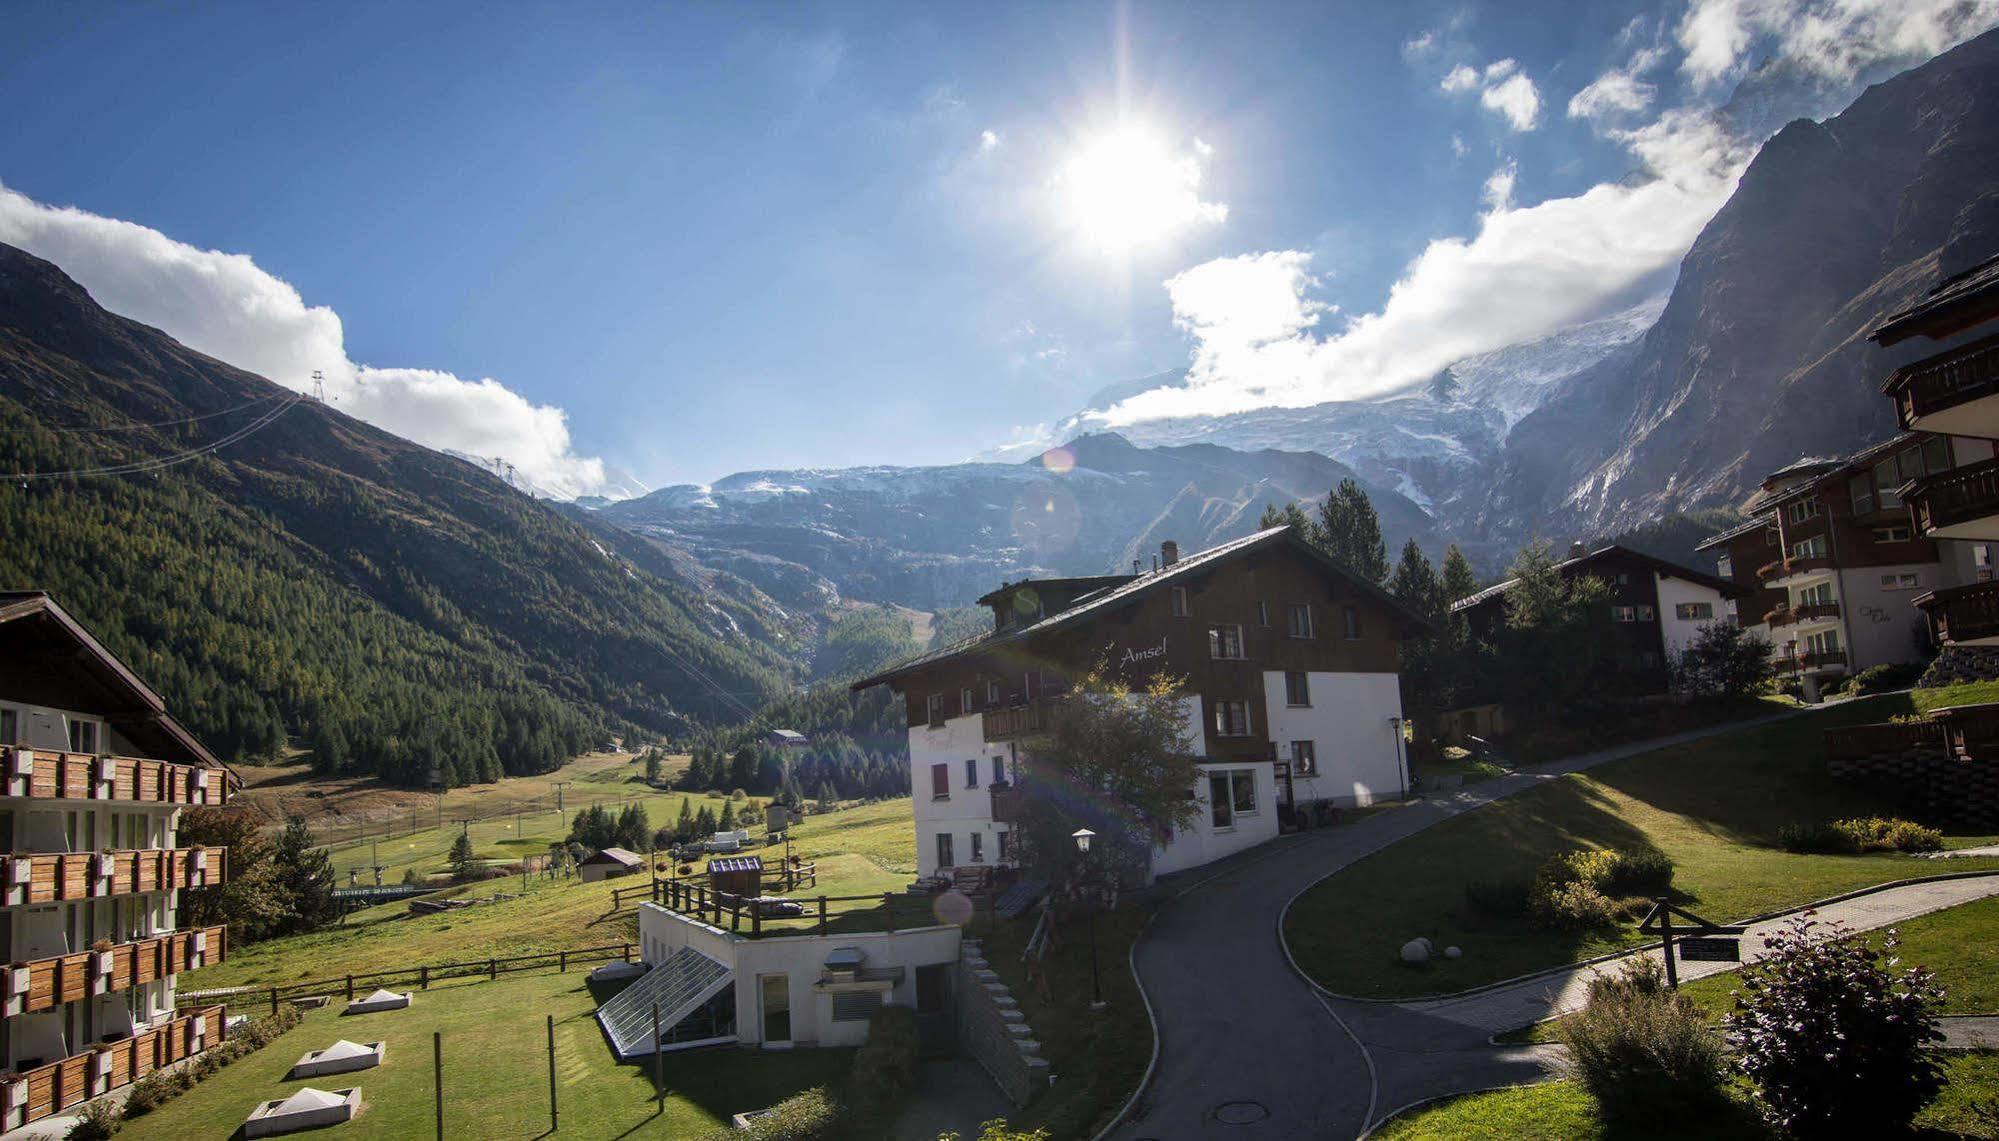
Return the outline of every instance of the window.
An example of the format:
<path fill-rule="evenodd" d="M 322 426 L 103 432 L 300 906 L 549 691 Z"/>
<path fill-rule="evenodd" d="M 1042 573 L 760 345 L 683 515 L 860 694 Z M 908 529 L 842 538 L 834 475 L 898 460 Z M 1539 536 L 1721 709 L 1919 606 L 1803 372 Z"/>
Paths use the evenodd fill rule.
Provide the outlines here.
<path fill-rule="evenodd" d="M 1032 702 L 1040 695 L 1041 672 L 1035 669 L 1024 672 L 1022 693 L 1025 702 Z"/>
<path fill-rule="evenodd" d="M 1936 474 L 1950 469 L 1953 465 L 1948 438 L 1940 435 L 1931 437 L 1924 442 L 1921 449 L 1926 474 Z"/>
<path fill-rule="evenodd" d="M 1175 586 L 1171 588 L 1171 611 L 1174 617 L 1187 617 L 1191 614 L 1186 587 Z"/>
<path fill-rule="evenodd" d="M 978 762 L 976 758 L 965 760 L 966 785 L 968 789 L 978 787 Z"/>
<path fill-rule="evenodd" d="M 1766 546 L 1775 547 L 1780 546 L 1780 532 L 1778 527 L 1774 526 L 1767 526 L 1764 533 Z"/>
<path fill-rule="evenodd" d="M 1681 621 L 1705 621 L 1713 618 L 1713 604 L 1704 602 L 1684 602 L 1675 604 L 1675 618 Z"/>
<path fill-rule="evenodd" d="M 1295 603 L 1287 605 L 1287 621 L 1289 636 L 1294 638 L 1309 639 L 1314 636 L 1312 613 L 1309 604 Z"/>
<path fill-rule="evenodd" d="M 977 831 L 970 833 L 970 861 L 974 863 L 984 863 L 983 850 L 983 834 Z"/>
<path fill-rule="evenodd" d="M 1620 571 L 1615 574 L 1614 578 L 1616 586 L 1625 586 L 1629 585 L 1629 573 Z"/>
<path fill-rule="evenodd" d="M 1291 707 L 1305 707 L 1310 706 L 1309 678 L 1306 672 L 1287 672 L 1285 676 L 1286 704 Z"/>
<path fill-rule="evenodd" d="M 1873 513 L 1875 506 L 1875 499 L 1872 481 L 1868 475 L 1862 474 L 1852 478 L 1849 482 L 1853 513 L 1857 516 L 1863 516 Z"/>
<path fill-rule="evenodd" d="M 961 689 L 960 714 L 969 714 L 975 711 L 974 692 L 970 687 Z"/>
<path fill-rule="evenodd" d="M 1897 489 L 1906 481 L 1899 475 L 1897 464 L 1892 458 L 1879 462 L 1873 469 L 1874 477 L 1878 490 L 1878 502 L 1881 510 L 1892 510 L 1902 507 L 1902 501 Z"/>
<path fill-rule="evenodd" d="M 70 719 L 68 724 L 69 744 L 69 751 L 79 753 L 96 753 L 98 749 L 98 726 L 96 722 L 78 719 Z"/>
<path fill-rule="evenodd" d="M 8 745 L 18 743 L 18 711 L 11 708 L 0 708 L 0 745 Z"/>
<path fill-rule="evenodd" d="M 1228 773 L 1211 773 L 1209 777 L 1209 790 L 1211 825 L 1216 830 L 1232 829 L 1234 825 L 1233 801 Z"/>
<path fill-rule="evenodd" d="M 1360 609 L 1356 606 L 1348 605 L 1343 608 L 1344 636 L 1346 640 L 1361 640 L 1361 632 Z"/>
<path fill-rule="evenodd" d="M 929 727 L 942 727 L 945 722 L 943 694 L 931 694 L 926 697 L 926 717 Z"/>
<path fill-rule="evenodd" d="M 1727 579 L 1733 577 L 1732 560 L 1730 556 L 1724 555 L 1717 559 L 1717 576 Z"/>
<path fill-rule="evenodd" d="M 837 991 L 832 994 L 832 1021 L 837 1022 L 867 1022 L 882 1006 L 882 997 L 879 991 Z"/>
<path fill-rule="evenodd" d="M 1270 624 L 1269 607 L 1267 602 L 1258 601 L 1257 606 L 1257 625 L 1262 628 L 1268 628 Z"/>
<path fill-rule="evenodd" d="M 1920 585 L 1919 573 L 1894 573 L 1881 575 L 1880 579 L 1882 590 L 1904 590 L 1915 589 Z"/>
<path fill-rule="evenodd" d="M 1001 684 L 996 680 L 988 680 L 987 685 L 987 705 L 997 707 L 1002 701 Z"/>
<path fill-rule="evenodd" d="M 1794 544 L 1791 551 L 1791 558 L 1795 560 L 1822 559 L 1826 557 L 1827 543 L 1825 535 L 1817 535 Z"/>
<path fill-rule="evenodd" d="M 1003 862 L 1009 858 L 1010 840 L 1010 831 L 1003 830 L 996 833 L 996 859 Z"/>
<path fill-rule="evenodd" d="M 1794 502 L 1787 509 L 1787 517 L 1791 523 L 1796 524 L 1818 517 L 1821 511 L 1821 505 L 1815 496 Z"/>
<path fill-rule="evenodd" d="M 1797 605 L 1802 606 L 1821 604 L 1829 604 L 1833 602 L 1832 587 L 1829 582 L 1822 582 L 1796 593 L 1795 600 Z"/>
<path fill-rule="evenodd" d="M 1641 604 L 1636 607 L 1637 615 L 1637 620 L 1643 622 L 1650 622 L 1654 620 L 1655 616 L 1655 612 L 1654 607 L 1648 604 Z"/>
<path fill-rule="evenodd" d="M 1311 776 L 1317 773 L 1314 741 L 1293 741 L 1290 746 L 1291 758 L 1291 771 L 1294 776 Z"/>
<path fill-rule="evenodd" d="M 1232 807 L 1236 815 L 1254 814 L 1257 810 L 1257 802 L 1254 770 L 1234 770 L 1230 774 L 1232 793 Z"/>
<path fill-rule="evenodd" d="M 1911 529 L 1906 526 L 1891 526 L 1873 529 L 1873 535 L 1874 541 L 1884 543 L 1907 542 L 1911 537 Z"/>
<path fill-rule="evenodd" d="M 1632 606 L 1615 605 L 1610 608 L 1614 622 L 1627 623 L 1637 621 L 1637 608 Z"/>
<path fill-rule="evenodd" d="M 936 837 L 936 850 L 938 867 L 941 869 L 955 866 L 952 834 L 948 832 L 939 832 Z"/>
<path fill-rule="evenodd" d="M 1214 702 L 1215 730 L 1217 735 L 1223 737 L 1234 737 L 1247 736 L 1251 733 L 1248 702 L 1238 700 L 1222 700 Z"/>
<path fill-rule="evenodd" d="M 931 766 L 933 795 L 933 799 L 948 799 L 949 795 L 948 784 L 948 765 L 944 763 L 936 763 Z"/>
<path fill-rule="evenodd" d="M 1007 780 L 1005 768 L 1005 757 L 996 755 L 992 759 L 992 784 L 1005 784 Z"/>
<path fill-rule="evenodd" d="M 1239 625 L 1218 625 L 1209 627 L 1209 639 L 1211 659 L 1239 660 L 1245 658 L 1242 630 Z"/>
<path fill-rule="evenodd" d="M 1832 628 L 1820 633 L 1811 634 L 1804 640 L 1808 651 L 1814 653 L 1839 653 L 1840 647 L 1837 628 Z"/>

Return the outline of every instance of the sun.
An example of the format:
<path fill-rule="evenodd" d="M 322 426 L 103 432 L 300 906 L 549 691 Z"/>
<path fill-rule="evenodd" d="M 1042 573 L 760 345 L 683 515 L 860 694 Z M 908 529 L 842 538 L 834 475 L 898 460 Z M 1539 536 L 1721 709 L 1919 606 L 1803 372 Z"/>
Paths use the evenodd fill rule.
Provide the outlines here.
<path fill-rule="evenodd" d="M 1148 124 L 1126 122 L 1080 139 L 1053 179 L 1058 209 L 1064 224 L 1082 240 L 1108 252 L 1123 253 L 1158 244 L 1191 225 L 1225 220 L 1227 205 L 1202 201 L 1203 167 L 1213 150 L 1195 138 L 1185 150 L 1175 148 L 1162 132 Z"/>

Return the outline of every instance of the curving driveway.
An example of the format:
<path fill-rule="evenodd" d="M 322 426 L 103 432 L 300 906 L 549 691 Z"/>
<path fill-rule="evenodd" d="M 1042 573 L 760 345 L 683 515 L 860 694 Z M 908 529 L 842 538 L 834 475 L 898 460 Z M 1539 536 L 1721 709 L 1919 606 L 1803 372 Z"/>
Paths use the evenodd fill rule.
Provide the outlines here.
<path fill-rule="evenodd" d="M 1327 1000 L 1293 968 L 1278 930 L 1287 904 L 1311 885 L 1377 851 L 1449 818 L 1571 772 L 1667 746 L 1798 715 L 1796 711 L 1641 742 L 1566 759 L 1337 827 L 1287 836 L 1222 867 L 1199 869 L 1159 911 L 1133 952 L 1133 964 L 1151 1007 L 1159 1044 L 1153 1068 L 1125 1115 L 1103 1136 L 1121 1141 L 1198 1139 L 1355 1138 L 1384 1115 L 1442 1084 L 1463 1090 L 1541 1077 L 1551 1054 L 1543 1047 L 1494 1048 L 1467 1041 L 1461 1024 L 1393 1006 Z M 1360 1027 L 1374 1049 L 1363 1048 L 1350 1023 Z"/>

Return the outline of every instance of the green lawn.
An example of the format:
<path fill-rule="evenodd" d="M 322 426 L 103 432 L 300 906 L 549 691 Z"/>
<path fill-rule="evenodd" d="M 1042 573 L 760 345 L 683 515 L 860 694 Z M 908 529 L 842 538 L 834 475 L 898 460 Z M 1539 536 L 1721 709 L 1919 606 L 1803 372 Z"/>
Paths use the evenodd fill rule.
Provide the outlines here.
<path fill-rule="evenodd" d="M 1641 943 L 1632 921 L 1601 932 L 1546 931 L 1522 916 L 1494 916 L 1467 903 L 1466 887 L 1472 880 L 1526 882 L 1547 856 L 1579 845 L 1663 851 L 1676 863 L 1675 889 L 1684 905 L 1719 922 L 1740 919 L 1880 882 L 1944 871 L 1999 869 L 1999 859 L 1962 859 L 1945 866 L 1901 855 L 1829 856 L 1788 854 L 1773 844 L 1780 825 L 1888 811 L 1860 791 L 1824 776 L 1821 732 L 1830 725 L 1884 720 L 1912 708 L 1906 695 L 1873 698 L 1634 757 L 1556 780 L 1438 825 L 1322 882 L 1301 898 L 1286 920 L 1286 937 L 1301 966 L 1334 992 L 1371 997 L 1403 997 L 1455 991 Z M 1397 948 L 1417 934 L 1464 949 L 1463 957 L 1415 968 L 1399 963 Z M 1989 842 L 1989 836 L 1956 835 L 1953 846 Z"/>
<path fill-rule="evenodd" d="M 1373 1135 L 1383 1141 L 1660 1141 L 1683 1138 L 1701 1138 L 1705 1141 L 1765 1141 L 1773 1136 L 1759 1126 L 1739 1102 L 1734 1113 L 1703 1121 L 1684 1121 L 1660 1128 L 1611 1128 L 1597 1115 L 1592 1098 L 1569 1082 L 1559 1081 L 1529 1087 L 1469 1095 L 1429 1106 L 1390 1122 Z M 1946 1062 L 1948 1084 L 1935 1102 L 1917 1117 L 1915 1137 L 1937 1140 L 1991 1137 L 1990 1126 L 1972 1109 L 1972 1102 L 1990 1102 L 1999 1091 L 1999 1053 L 1953 1053 Z"/>
<path fill-rule="evenodd" d="M 358 1137 L 428 1137 L 434 1133 L 433 1032 L 443 1033 L 447 1134 L 453 1138 L 535 1138 L 547 1133 L 549 1080 L 545 1015 L 555 1017 L 560 1134 L 580 1138 L 701 1136 L 727 1123 L 731 1114 L 768 1106 L 803 1088 L 838 1080 L 852 1063 L 850 1050 L 755 1053 L 731 1049 L 667 1055 L 665 1113 L 657 1114 L 649 1069 L 616 1063 L 593 1016 L 596 1004 L 579 970 L 442 986 L 419 994 L 409 1009 L 343 1018 L 337 1004 L 309 1014 L 299 1027 L 152 1113 L 128 1122 L 121 1136 L 132 1140 L 229 1137 L 258 1102 L 287 1096 L 307 1084 L 326 1089 L 359 1086 L 367 1106 L 350 1130 Z M 301 1054 L 341 1039 L 386 1042 L 386 1062 L 375 1069 L 299 1082 L 284 1077 Z"/>
<path fill-rule="evenodd" d="M 1946 707 L 1987 703 L 1999 701 L 1999 680 L 1964 683 L 1942 688 L 1912 691 L 1910 695 L 1914 708 L 1923 711 Z"/>
<path fill-rule="evenodd" d="M 317 932 L 231 949 L 227 962 L 182 976 L 183 988 L 206 989 L 245 985 L 263 986 L 429 964 L 586 948 L 637 940 L 634 904 L 613 912 L 613 892 L 645 885 L 645 878 L 636 876 L 590 883 L 530 878 L 524 890 L 520 877 L 484 881 L 451 889 L 449 895 L 489 899 L 501 894 L 520 897 L 429 916 L 410 915 L 407 902 L 390 903 L 352 913 L 344 923 Z M 873 895 L 907 888 L 911 873 L 893 870 L 894 864 L 914 865 L 910 800 L 898 799 L 809 817 L 794 831 L 794 851 L 804 860 L 818 864 L 820 883 L 794 895 Z M 904 924 L 923 917 L 920 905 L 912 905 Z M 766 849 L 772 860 L 781 849 Z"/>

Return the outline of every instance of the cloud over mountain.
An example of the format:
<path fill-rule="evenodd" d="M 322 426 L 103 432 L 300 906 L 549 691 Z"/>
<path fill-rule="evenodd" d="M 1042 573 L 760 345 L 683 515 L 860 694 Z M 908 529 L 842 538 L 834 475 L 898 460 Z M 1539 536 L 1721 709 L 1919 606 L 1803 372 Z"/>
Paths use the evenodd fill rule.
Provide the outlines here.
<path fill-rule="evenodd" d="M 68 207 L 51 207 L 0 185 L 0 239 L 56 263 L 108 309 L 159 328 L 190 347 L 298 391 L 311 391 L 315 369 L 323 373 L 327 397 L 345 412 L 425 446 L 506 459 L 535 485 L 568 496 L 611 492 L 602 460 L 575 454 L 561 408 L 536 404 L 493 379 L 467 380 L 441 370 L 373 367 L 349 359 L 339 316 L 329 307 L 307 305 L 295 287 L 257 266 L 249 256 L 197 248 L 140 225 Z"/>

